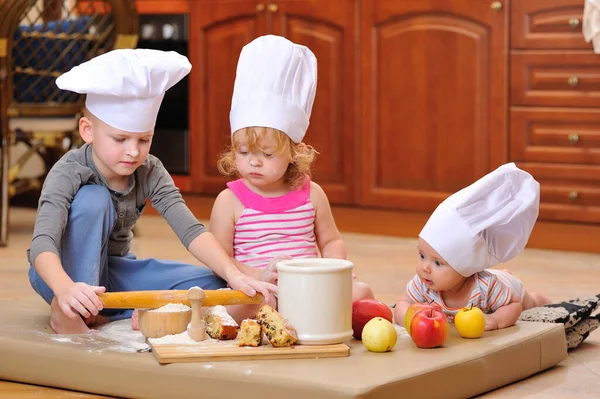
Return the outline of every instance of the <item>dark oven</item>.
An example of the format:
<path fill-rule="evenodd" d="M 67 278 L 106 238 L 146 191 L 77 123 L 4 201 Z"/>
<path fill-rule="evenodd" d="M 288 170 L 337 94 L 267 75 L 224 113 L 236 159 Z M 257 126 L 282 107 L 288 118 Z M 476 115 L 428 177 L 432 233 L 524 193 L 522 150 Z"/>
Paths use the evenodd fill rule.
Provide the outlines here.
<path fill-rule="evenodd" d="M 185 175 L 189 174 L 189 118 L 188 114 L 189 82 L 189 75 L 166 92 L 157 120 L 151 152 L 161 160 L 170 173 Z M 147 14 L 140 16 L 140 32 L 138 48 L 147 48 L 168 51 L 175 51 L 188 57 L 188 17 L 184 14 L 163 14 L 157 15 Z"/>

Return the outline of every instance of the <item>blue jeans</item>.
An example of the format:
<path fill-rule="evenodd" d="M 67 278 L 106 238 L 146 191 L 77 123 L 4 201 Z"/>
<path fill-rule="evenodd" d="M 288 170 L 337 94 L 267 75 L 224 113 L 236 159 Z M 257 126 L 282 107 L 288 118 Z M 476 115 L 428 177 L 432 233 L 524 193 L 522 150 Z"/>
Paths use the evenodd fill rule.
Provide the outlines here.
<path fill-rule="evenodd" d="M 116 212 L 109 192 L 105 187 L 97 185 L 87 185 L 80 188 L 72 202 L 67 225 L 61 243 L 61 260 L 64 270 L 74 282 L 83 282 L 90 285 L 104 286 L 108 292 L 147 290 L 185 290 L 195 286 L 211 290 L 226 287 L 226 282 L 206 267 L 171 261 L 165 261 L 154 259 L 137 259 L 132 253 L 124 257 L 107 255 L 109 237 L 117 220 Z M 32 287 L 49 305 L 54 297 L 54 293 L 41 278 L 34 267 L 30 264 L 29 279 Z M 131 317 L 132 310 L 107 310 L 100 312 L 111 320 L 116 320 Z"/>

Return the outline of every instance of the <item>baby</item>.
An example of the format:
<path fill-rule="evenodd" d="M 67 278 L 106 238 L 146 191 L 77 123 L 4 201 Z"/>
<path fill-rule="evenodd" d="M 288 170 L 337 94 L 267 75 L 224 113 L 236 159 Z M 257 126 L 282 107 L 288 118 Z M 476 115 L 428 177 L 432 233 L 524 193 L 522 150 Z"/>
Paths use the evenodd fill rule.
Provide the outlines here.
<path fill-rule="evenodd" d="M 407 309 L 414 302 L 437 304 L 443 310 L 449 321 L 453 321 L 457 312 L 464 307 L 479 307 L 486 315 L 486 331 L 508 327 L 516 322 L 522 310 L 543 305 L 551 302 L 549 298 L 539 293 L 528 293 L 519 280 L 506 271 L 489 269 L 493 266 L 510 260 L 524 249 L 536 221 L 539 209 L 539 185 L 531 176 L 511 163 L 502 166 L 471 185 L 449 197 L 437 207 L 419 235 L 418 244 L 419 259 L 417 264 L 415 277 L 407 284 L 406 292 L 398 301 L 395 308 L 395 321 L 402 320 Z"/>

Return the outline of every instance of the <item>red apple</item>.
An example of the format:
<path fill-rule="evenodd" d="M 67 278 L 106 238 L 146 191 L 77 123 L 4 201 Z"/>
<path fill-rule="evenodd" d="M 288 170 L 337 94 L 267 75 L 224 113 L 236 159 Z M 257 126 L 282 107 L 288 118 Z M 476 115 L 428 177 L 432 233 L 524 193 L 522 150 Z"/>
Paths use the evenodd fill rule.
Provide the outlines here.
<path fill-rule="evenodd" d="M 404 324 L 407 331 L 410 336 L 410 326 L 413 318 L 416 313 L 423 310 L 434 310 L 441 311 L 438 305 L 434 304 L 422 303 L 412 303 L 407 309 L 404 318 Z"/>
<path fill-rule="evenodd" d="M 429 309 L 417 312 L 412 319 L 410 327 L 411 335 L 410 333 L 411 338 L 418 348 L 433 348 L 441 346 L 444 344 L 449 334 L 450 327 L 445 315 L 441 310 Z"/>
<path fill-rule="evenodd" d="M 367 323 L 372 319 L 376 317 L 381 317 L 393 323 L 393 316 L 392 312 L 388 306 L 382 302 L 374 299 L 366 299 L 361 299 L 354 302 L 352 306 L 352 321 L 353 335 L 356 340 L 361 340 L 362 332 L 365 325 Z"/>

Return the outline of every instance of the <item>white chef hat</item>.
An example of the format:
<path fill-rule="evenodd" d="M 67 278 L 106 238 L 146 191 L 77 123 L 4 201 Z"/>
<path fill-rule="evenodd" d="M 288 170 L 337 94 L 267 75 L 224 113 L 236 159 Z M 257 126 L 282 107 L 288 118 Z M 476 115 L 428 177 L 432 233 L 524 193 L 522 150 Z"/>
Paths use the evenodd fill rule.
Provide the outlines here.
<path fill-rule="evenodd" d="M 85 105 L 92 114 L 112 127 L 129 132 L 145 132 L 154 129 L 159 109 L 166 90 L 172 87 L 190 72 L 192 66 L 186 57 L 173 51 L 166 52 L 148 49 L 118 49 L 98 56 L 73 68 L 56 79 L 56 84 L 60 89 L 87 94 Z"/>
<path fill-rule="evenodd" d="M 459 273 L 465 277 L 511 259 L 520 253 L 525 247 L 538 216 L 539 208 L 539 183 L 529 174 L 516 167 L 513 162 L 500 167 L 469 186 L 452 195 L 440 204 L 431 216 L 419 235 L 424 240 Z"/>
<path fill-rule="evenodd" d="M 230 115 L 231 134 L 242 128 L 257 126 L 275 128 L 285 133 L 296 143 L 300 143 L 306 133 L 316 92 L 317 80 L 317 60 L 311 50 L 304 46 L 296 44 L 280 36 L 268 35 L 257 38 L 242 49 L 238 62 Z"/>

